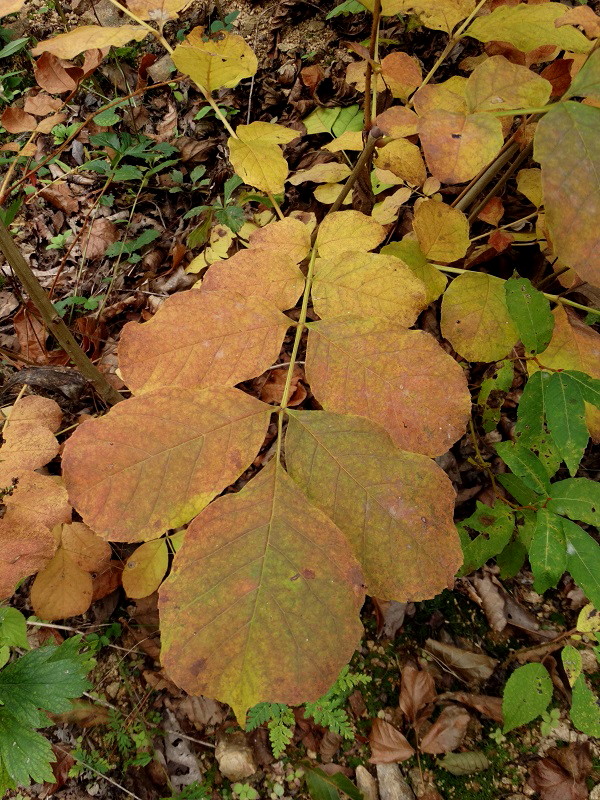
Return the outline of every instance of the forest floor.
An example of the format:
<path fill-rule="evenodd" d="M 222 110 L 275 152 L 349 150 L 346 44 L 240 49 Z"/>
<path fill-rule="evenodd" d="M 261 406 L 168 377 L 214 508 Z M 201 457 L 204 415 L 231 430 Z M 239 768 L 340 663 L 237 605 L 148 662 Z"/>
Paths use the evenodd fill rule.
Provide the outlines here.
<path fill-rule="evenodd" d="M 266 726 L 241 733 L 228 707 L 210 699 L 186 697 L 160 669 L 156 595 L 135 602 L 127 599 L 114 572 L 96 580 L 96 601 L 84 616 L 66 621 L 67 631 L 78 630 L 98 649 L 92 691 L 48 733 L 60 754 L 54 787 L 38 787 L 12 795 L 77 800 L 82 797 L 159 799 L 183 789 L 186 800 L 215 797 L 236 800 L 308 798 L 304 772 L 317 765 L 328 774 L 342 773 L 365 787 L 364 769 L 377 776 L 368 739 L 375 718 L 399 725 L 400 675 L 407 665 L 426 667 L 435 682 L 435 706 L 466 709 L 468 721 L 456 752 L 472 755 L 458 763 L 425 753 L 402 762 L 393 789 L 380 783 L 382 800 L 471 800 L 571 800 L 600 797 L 600 765 L 598 745 L 574 729 L 568 715 L 568 696 L 554 640 L 575 625 L 585 597 L 569 578 L 543 596 L 534 592 L 532 574 L 524 567 L 515 574 L 504 564 L 458 579 L 454 587 L 431 601 L 403 604 L 368 601 L 362 613 L 367 634 L 351 662 L 350 672 L 370 679 L 349 692 L 342 705 L 355 734 L 347 739 L 297 712 L 292 741 L 279 759 L 272 755 Z M 19 214 L 17 241 L 41 282 L 63 306 L 65 320 L 83 341 L 88 353 L 120 389 L 114 348 L 126 321 L 148 319 L 167 295 L 190 287 L 199 277 L 185 270 L 190 260 L 188 236 L 198 227 L 198 219 L 183 219 L 190 207 L 216 202 L 230 173 L 222 131 L 212 115 L 202 115 L 203 99 L 185 85 L 149 90 L 134 110 L 122 115 L 121 133 L 143 134 L 178 147 L 182 163 L 138 191 L 127 183 L 114 184 L 106 191 L 88 260 L 68 244 L 97 202 L 104 178 L 74 175 L 66 190 L 33 188 Z M 338 4 L 330 0 L 220 0 L 222 16 L 238 12 L 229 24 L 256 50 L 260 64 L 256 78 L 218 96 L 234 123 L 263 120 L 300 128 L 302 119 L 317 107 L 348 107 L 361 102 L 359 93 L 343 79 L 353 57 L 347 43 L 364 43 L 370 32 L 369 14 L 326 16 Z M 68 425 L 97 409 L 89 391 L 65 367 L 65 355 L 51 344 L 12 276 L 5 271 L 0 292 L 0 350 L 3 378 L 2 405 L 10 404 L 24 384 L 60 402 Z M 61 130 L 40 138 L 41 154 L 49 154 L 69 136 L 69 125 L 81 121 L 94 106 L 135 89 L 145 68 L 154 83 L 170 76 L 161 57 L 140 67 L 140 46 L 134 44 L 112 52 L 98 69 L 88 93 L 80 91 Z M 552 716 L 503 736 L 498 701 L 510 670 L 533 655 L 550 670 L 559 698 Z M 123 20 L 108 0 L 33 0 L 11 28 L 40 40 L 86 20 L 117 24 Z M 466 435 L 439 461 L 457 489 L 457 519 L 465 519 L 490 493 L 489 474 L 478 462 L 493 463 L 494 450 Z M 417 57 L 427 70 L 446 44 L 445 34 L 390 18 L 383 26 L 380 38 Z M 118 268 L 102 255 L 116 237 L 118 225 L 128 218 L 129 240 L 151 227 L 158 235 Z M 325 134 L 286 148 L 291 171 L 329 160 L 319 147 L 329 139 Z M 216 22 L 220 16 L 213 2 L 194 2 L 178 21 L 167 24 L 166 34 Z M 18 80 L 1 77 L 3 90 L 16 96 L 33 81 L 23 53 L 4 60 L 3 73 L 18 72 Z M 106 129 L 93 124 L 66 147 L 52 173 L 55 178 L 78 164 L 88 135 Z M 306 185 L 288 187 L 288 207 L 309 211 L 316 203 Z M 488 266 L 506 278 L 524 257 L 521 250 L 509 249 Z M 278 377 L 273 370 L 245 388 L 264 398 Z M 452 66 L 481 52 L 480 45 L 457 46 L 451 57 Z M 510 425 L 519 385 L 504 397 L 500 419 Z M 506 190 L 504 206 L 516 219 L 523 215 L 518 197 Z M 600 456 L 591 450 L 581 466 L 592 475 L 600 470 Z M 423 314 L 422 325 L 440 337 L 435 308 Z M 39 641 L 62 635 L 59 625 L 34 629 Z M 180 189 L 180 182 L 195 169 L 203 182 Z M 309 403 L 299 369 L 299 403 Z M 122 545 L 114 551 L 124 561 L 132 549 Z M 31 614 L 24 590 L 16 604 Z M 475 385 L 485 377 L 474 369 L 470 378 Z"/>

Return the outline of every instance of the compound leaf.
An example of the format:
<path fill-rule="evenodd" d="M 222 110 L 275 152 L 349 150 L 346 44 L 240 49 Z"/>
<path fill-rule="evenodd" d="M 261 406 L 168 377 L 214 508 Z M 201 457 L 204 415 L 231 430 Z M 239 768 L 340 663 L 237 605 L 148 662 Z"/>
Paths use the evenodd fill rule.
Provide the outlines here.
<path fill-rule="evenodd" d="M 537 718 L 547 709 L 553 694 L 552 681 L 545 667 L 538 663 L 531 663 L 520 667 L 511 674 L 504 688 L 502 708 L 504 721 L 503 732 L 506 733 Z"/>
<path fill-rule="evenodd" d="M 30 51 L 33 56 L 49 53 L 58 58 L 69 60 L 87 50 L 96 49 L 102 49 L 113 46 L 120 47 L 132 41 L 140 41 L 148 35 L 149 31 L 142 26 L 125 24 L 117 27 L 107 27 L 96 25 L 87 25 L 76 27 L 67 33 L 63 33 L 41 42 Z"/>
<path fill-rule="evenodd" d="M 491 507 L 477 501 L 475 512 L 468 518 L 457 524 L 463 552 L 464 562 L 459 574 L 467 575 L 484 565 L 487 561 L 500 553 L 506 546 L 510 540 L 515 528 L 514 515 L 510 508 L 499 502 Z M 469 531 L 479 533 L 475 538 L 471 539 Z"/>
<path fill-rule="evenodd" d="M 250 249 L 270 250 L 279 253 L 283 252 L 297 264 L 304 260 L 311 250 L 311 225 L 305 223 L 292 217 L 288 217 L 283 220 L 273 222 L 252 232 L 249 237 Z"/>
<path fill-rule="evenodd" d="M 170 677 L 190 694 L 204 694 L 229 703 L 243 726 L 247 709 L 260 701 L 294 704 L 317 699 L 329 688 L 351 656 L 362 634 L 358 613 L 364 596 L 361 572 L 341 531 L 320 511 L 314 507 L 274 459 L 237 494 L 229 494 L 213 502 L 189 527 L 182 547 L 175 557 L 173 570 L 160 589 L 161 628 L 163 632 L 162 661 Z"/>
<path fill-rule="evenodd" d="M 381 426 L 360 417 L 323 412 L 290 411 L 285 445 L 286 463 L 291 475 L 313 504 L 325 512 L 346 536 L 363 569 L 368 593 L 377 597 L 398 600 L 429 598 L 440 592 L 450 584 L 462 560 L 460 545 L 453 521 L 454 491 L 446 475 L 433 461 L 424 456 L 399 450 Z"/>
<path fill-rule="evenodd" d="M 511 278 L 505 282 L 506 301 L 509 313 L 516 327 L 520 338 L 527 351 L 535 353 L 541 353 L 547 348 L 552 336 L 554 325 L 554 318 L 551 312 L 549 300 L 525 278 Z"/>
<path fill-rule="evenodd" d="M 364 317 L 389 317 L 408 327 L 414 323 L 418 315 L 427 305 L 425 288 L 421 280 L 400 260 L 391 256 L 360 252 L 343 252 L 316 260 L 312 296 L 315 311 L 323 319 L 352 315 Z"/>
<path fill-rule="evenodd" d="M 600 199 L 600 138 L 597 134 L 600 124 L 600 109 L 567 100 L 558 104 L 541 119 L 537 126 L 534 143 L 534 157 L 542 166 L 542 182 L 546 214 L 546 223 L 551 236 L 554 250 L 559 259 L 570 266 L 582 279 L 596 285 L 600 285 L 600 233 L 597 223 L 597 210 Z"/>
<path fill-rule="evenodd" d="M 163 387 L 183 387 L 188 388 L 233 385 L 259 375 L 277 360 L 282 342 L 290 321 L 267 301 L 227 290 L 202 291 L 191 290 L 173 295 L 166 300 L 152 319 L 144 323 L 128 323 L 123 329 L 119 345 L 119 363 L 123 379 L 134 393 L 146 392 Z"/>
<path fill-rule="evenodd" d="M 530 488 L 539 494 L 544 495 L 548 494 L 550 487 L 548 472 L 538 457 L 525 446 L 515 442 L 508 441 L 497 443 L 496 448 L 499 455 L 512 471 L 516 475 Z"/>
<path fill-rule="evenodd" d="M 462 357 L 469 361 L 480 361 L 489 362 L 501 360 L 509 353 L 517 341 L 518 335 L 512 321 L 507 306 L 503 280 L 493 276 L 476 272 L 461 274 L 453 280 L 442 299 L 441 322 L 442 334 Z"/>
<path fill-rule="evenodd" d="M 157 538 L 168 529 L 185 524 L 227 486 L 236 480 L 253 459 L 264 440 L 271 411 L 270 407 L 236 389 L 214 387 L 206 390 L 163 389 L 124 401 L 113 407 L 104 417 L 87 421 L 68 439 L 63 456 L 63 472 L 71 501 L 88 525 L 105 539 L 134 542 Z"/>
<path fill-rule="evenodd" d="M 566 543 L 561 518 L 543 507 L 536 513 L 536 524 L 529 552 L 529 558 L 534 577 L 534 590 L 542 594 L 551 587 L 556 586 L 566 568 Z"/>
<path fill-rule="evenodd" d="M 433 337 L 424 332 L 409 330 L 388 320 L 351 318 L 347 319 L 326 320 L 310 323 L 306 361 L 307 377 L 317 399 L 327 411 L 361 415 L 383 426 L 400 448 L 433 456 L 444 453 L 464 432 L 470 409 L 470 399 L 463 371 L 455 361 L 441 349 Z"/>
<path fill-rule="evenodd" d="M 254 53 L 241 36 L 223 31 L 219 39 L 206 39 L 203 27 L 197 27 L 192 30 L 181 44 L 174 49 L 172 59 L 179 71 L 190 77 L 203 88 L 210 92 L 220 88 L 233 88 L 242 80 L 253 76 L 257 70 L 258 62 Z"/>

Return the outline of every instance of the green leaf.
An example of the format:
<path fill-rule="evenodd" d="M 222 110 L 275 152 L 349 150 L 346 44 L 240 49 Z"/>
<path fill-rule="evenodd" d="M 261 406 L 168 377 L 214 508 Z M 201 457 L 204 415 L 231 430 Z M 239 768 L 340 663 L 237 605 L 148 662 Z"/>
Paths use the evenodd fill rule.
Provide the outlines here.
<path fill-rule="evenodd" d="M 600 50 L 596 50 L 589 55 L 581 68 L 572 81 L 565 97 L 593 97 L 600 98 Z"/>
<path fill-rule="evenodd" d="M 527 549 L 520 540 L 516 539 L 509 542 L 502 552 L 496 556 L 496 562 L 500 570 L 500 576 L 502 579 L 511 578 L 517 575 L 524 563 L 527 556 Z"/>
<path fill-rule="evenodd" d="M 550 373 L 543 371 L 537 371 L 527 380 L 518 408 L 518 414 L 514 432 L 516 441 L 534 451 L 545 465 L 550 477 L 554 475 L 562 460 L 557 451 L 555 443 L 546 428 L 545 424 L 547 400 L 546 396 Z"/>
<path fill-rule="evenodd" d="M 346 0 L 329 12 L 326 18 L 328 20 L 343 14 L 343 15 L 361 13 L 365 13 L 365 7 L 356 0 Z"/>
<path fill-rule="evenodd" d="M 554 318 L 551 312 L 550 303 L 543 293 L 537 290 L 527 278 L 511 278 L 505 282 L 506 300 L 509 312 L 515 324 L 521 340 L 527 351 L 541 353 L 546 349 L 551 339 L 554 326 Z"/>
<path fill-rule="evenodd" d="M 0 607 L 0 645 L 7 645 L 10 647 L 18 647 L 27 650 L 29 649 L 26 632 L 27 627 L 25 617 L 16 609 L 9 607 Z"/>
<path fill-rule="evenodd" d="M 577 525 L 569 520 L 563 519 L 563 528 L 565 533 L 567 550 L 567 570 L 586 595 L 590 601 L 596 608 L 600 608 L 600 574 L 598 568 L 600 561 L 600 547 L 594 538 Z"/>
<path fill-rule="evenodd" d="M 548 473 L 544 465 L 526 446 L 513 442 L 507 441 L 496 444 L 496 450 L 506 464 L 523 482 L 527 486 L 539 494 L 547 494 L 550 489 L 550 483 Z"/>
<path fill-rule="evenodd" d="M 503 550 L 511 538 L 515 525 L 513 511 L 502 503 L 496 503 L 492 508 L 477 501 L 476 511 L 467 519 L 457 525 L 464 556 L 464 563 L 458 575 L 467 575 L 480 567 Z M 479 532 L 478 536 L 471 541 L 469 530 Z"/>
<path fill-rule="evenodd" d="M 32 780 L 36 783 L 48 782 L 53 784 L 55 780 L 50 764 L 56 760 L 49 741 L 43 736 L 31 728 L 24 725 L 19 718 L 0 708 L 0 772 L 5 771 L 11 780 L 16 784 L 28 786 Z"/>
<path fill-rule="evenodd" d="M 544 666 L 538 663 L 531 663 L 520 667 L 512 673 L 504 688 L 502 708 L 504 720 L 503 732 L 506 733 L 537 718 L 546 710 L 551 700 L 553 691 L 551 678 Z"/>
<path fill-rule="evenodd" d="M 361 131 L 364 124 L 364 117 L 362 109 L 359 105 L 353 105 L 345 108 L 318 108 L 306 117 L 303 121 L 308 134 L 325 133 L 331 133 L 335 138 L 347 131 Z"/>
<path fill-rule="evenodd" d="M 94 116 L 94 123 L 101 126 L 111 126 L 117 123 L 121 120 L 120 116 L 112 109 L 107 109 Z"/>
<path fill-rule="evenodd" d="M 564 669 L 571 687 L 573 687 L 575 683 L 581 674 L 583 666 L 581 652 L 571 645 L 567 645 L 562 649 L 561 658 Z"/>
<path fill-rule="evenodd" d="M 574 370 L 566 370 L 561 373 L 578 386 L 584 401 L 593 405 L 600 409 L 600 380 L 593 378 L 586 373 Z"/>
<path fill-rule="evenodd" d="M 572 703 L 570 711 L 571 720 L 576 728 L 589 736 L 596 738 L 600 736 L 600 708 L 596 694 L 590 689 L 581 673 L 574 684 L 572 694 Z"/>
<path fill-rule="evenodd" d="M 510 390 L 514 379 L 514 367 L 512 361 L 502 361 L 495 365 L 493 374 L 482 382 L 477 400 L 477 404 L 483 408 L 482 421 L 484 431 L 488 433 L 495 429 L 500 421 L 502 406 L 504 402 L 506 393 Z"/>
<path fill-rule="evenodd" d="M 363 800 L 363 795 L 349 779 L 342 773 L 337 773 L 333 775 L 329 775 L 319 768 L 306 770 L 306 781 L 309 793 L 313 800 L 338 800 L 340 791 L 352 800 Z"/>
<path fill-rule="evenodd" d="M 566 569 L 567 556 L 566 551 L 566 543 L 561 518 L 546 509 L 540 509 L 537 514 L 536 525 L 529 553 L 530 562 L 534 576 L 534 590 L 542 594 L 549 588 L 555 586 Z"/>
<path fill-rule="evenodd" d="M 551 486 L 550 499 L 547 505 L 549 510 L 566 517 L 596 526 L 600 526 L 600 483 L 586 478 L 569 478 L 555 483 Z"/>
<path fill-rule="evenodd" d="M 585 405 L 579 387 L 563 373 L 556 372 L 551 375 L 548 385 L 546 397 L 546 414 L 548 429 L 562 458 L 568 467 L 571 476 L 575 476 L 589 439 L 589 433 L 585 419 Z"/>
<path fill-rule="evenodd" d="M 534 506 L 542 502 L 542 497 L 525 485 L 523 481 L 515 475 L 511 473 L 505 473 L 496 475 L 496 480 L 507 490 L 518 503 L 524 506 Z"/>
<path fill-rule="evenodd" d="M 462 776 L 484 771 L 490 767 L 490 762 L 483 752 L 479 751 L 472 751 L 470 752 L 448 753 L 441 759 L 436 759 L 436 764 L 449 772 L 453 775 Z"/>

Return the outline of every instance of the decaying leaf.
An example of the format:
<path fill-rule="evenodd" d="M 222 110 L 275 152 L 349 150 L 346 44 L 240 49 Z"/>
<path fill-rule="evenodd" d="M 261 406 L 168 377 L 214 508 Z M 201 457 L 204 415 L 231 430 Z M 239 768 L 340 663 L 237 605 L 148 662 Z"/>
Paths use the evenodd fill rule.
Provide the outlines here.
<path fill-rule="evenodd" d="M 5 129 L 10 133 L 16 134 L 24 132 L 29 132 L 34 130 L 38 124 L 36 119 L 30 114 L 25 112 L 24 109 L 11 106 L 3 111 L 0 117 L 0 122 Z"/>
<path fill-rule="evenodd" d="M 374 764 L 397 763 L 407 760 L 413 756 L 415 752 L 413 747 L 409 743 L 405 737 L 399 730 L 389 723 L 382 719 L 377 718 L 373 722 L 369 739 L 369 743 L 371 750 L 371 757 L 369 761 Z"/>
<path fill-rule="evenodd" d="M 17 518 L 23 524 L 28 521 L 33 525 L 40 524 L 46 525 L 50 529 L 59 524 L 70 522 L 71 518 L 71 507 L 68 501 L 67 492 L 60 479 L 53 476 L 44 475 L 28 470 L 20 470 L 17 484 L 10 494 L 4 496 L 3 501 L 6 508 L 4 520 L 11 521 Z"/>
<path fill-rule="evenodd" d="M 310 322 L 306 366 L 307 377 L 317 399 L 327 411 L 364 416 L 383 426 L 398 446 L 408 450 L 434 456 L 447 451 L 451 445 L 464 431 L 470 410 L 470 399 L 463 371 L 455 361 L 441 349 L 433 337 L 422 331 L 409 330 L 388 320 L 351 318 Z"/>
<path fill-rule="evenodd" d="M 156 20 L 162 22 L 168 19 L 176 18 L 181 11 L 191 4 L 192 0 L 127 0 L 127 8 L 141 20 Z"/>
<path fill-rule="evenodd" d="M 543 800 L 586 800 L 589 796 L 586 780 L 592 769 L 592 764 L 588 742 L 584 743 L 571 743 L 565 748 L 552 747 L 548 750 L 545 757 L 535 762 L 530 772 L 528 783 L 535 791 L 539 792 Z"/>
<path fill-rule="evenodd" d="M 108 565 L 111 555 L 111 546 L 82 523 L 75 522 L 61 526 L 57 536 L 57 549 L 53 557 L 37 575 L 31 589 L 31 601 L 37 617 L 50 621 L 75 616 L 86 612 L 92 602 L 93 590 L 92 573 L 98 572 Z"/>
<path fill-rule="evenodd" d="M 363 569 L 369 594 L 385 599 L 416 600 L 437 593 L 450 584 L 462 557 L 453 520 L 454 490 L 441 469 L 427 457 L 398 450 L 384 430 L 367 419 L 324 412 L 292 411 L 290 415 L 286 440 L 286 460 L 291 475 L 315 505 L 327 514 L 346 536 Z M 391 554 L 401 552 L 409 554 L 406 559 L 394 559 Z"/>
<path fill-rule="evenodd" d="M 235 171 L 246 184 L 275 195 L 284 191 L 284 184 L 288 174 L 288 166 L 279 146 L 290 142 L 298 137 L 298 132 L 274 123 L 254 122 L 247 125 L 239 125 L 236 130 L 237 138 L 231 137 L 228 141 L 230 159 Z"/>
<path fill-rule="evenodd" d="M 465 736 L 470 717 L 467 711 L 457 707 L 449 706 L 444 709 L 420 742 L 420 748 L 423 753 L 438 754 L 450 752 L 458 748 Z"/>
<path fill-rule="evenodd" d="M 56 548 L 56 542 L 50 530 L 44 525 L 24 521 L 17 526 L 14 521 L 3 518 L 0 522 L 0 599 L 6 599 L 12 595 L 18 582 L 43 569 L 53 555 Z"/>
<path fill-rule="evenodd" d="M 49 53 L 60 59 L 71 59 L 87 50 L 100 49 L 113 46 L 120 47 L 131 41 L 142 41 L 149 33 L 148 29 L 141 26 L 124 24 L 114 28 L 95 25 L 87 25 L 75 27 L 71 30 L 41 42 L 31 50 L 32 55 L 36 56 Z"/>
<path fill-rule="evenodd" d="M 187 36 L 184 41 L 175 48 L 172 58 L 177 68 L 206 90 L 210 92 L 220 88 L 232 88 L 245 78 L 251 77 L 257 70 L 257 60 L 253 51 L 241 36 L 223 31 L 219 39 L 206 39 L 203 28 L 195 27 Z"/>
<path fill-rule="evenodd" d="M 36 81 L 41 88 L 52 94 L 61 94 L 73 91 L 78 86 L 78 81 L 83 75 L 82 70 L 75 68 L 67 70 L 60 62 L 59 58 L 52 53 L 45 52 L 36 60 L 34 68 L 34 74 Z"/>
<path fill-rule="evenodd" d="M 237 494 L 229 494 L 215 501 L 189 526 L 184 542 L 175 559 L 172 573 L 159 590 L 163 640 L 162 661 L 170 677 L 190 694 L 205 694 L 229 703 L 243 725 L 247 708 L 262 700 L 294 704 L 317 699 L 329 688 L 354 651 L 362 633 L 358 613 L 363 597 L 361 571 L 339 529 L 309 502 L 282 468 L 273 461 Z"/>
<path fill-rule="evenodd" d="M 119 363 L 123 379 L 134 393 L 146 392 L 156 388 L 178 386 L 190 388 L 198 387 L 234 385 L 262 373 L 272 364 L 276 362 L 285 333 L 291 321 L 264 299 L 220 289 L 212 291 L 191 291 L 180 292 L 168 298 L 152 319 L 143 324 L 129 323 L 123 329 L 119 345 Z"/>
<path fill-rule="evenodd" d="M 156 538 L 169 529 L 185 524 L 227 486 L 235 480 L 253 460 L 265 437 L 271 408 L 238 390 L 214 387 L 206 390 L 190 389 L 163 389 L 121 402 L 102 418 L 90 420 L 81 425 L 66 444 L 63 456 L 63 473 L 71 501 L 89 526 L 105 538 L 116 541 L 142 541 Z"/>
<path fill-rule="evenodd" d="M 425 670 L 420 670 L 409 664 L 404 667 L 401 676 L 401 687 L 399 703 L 401 709 L 410 724 L 414 727 L 419 722 L 428 717 L 432 709 L 432 705 L 436 699 L 435 683 L 430 673 Z"/>
<path fill-rule="evenodd" d="M 498 661 L 484 654 L 465 650 L 452 645 L 430 639 L 425 642 L 426 649 L 437 659 L 441 661 L 451 672 L 456 674 L 468 683 L 477 683 L 486 681 L 493 673 Z"/>
<path fill-rule="evenodd" d="M 475 68 L 467 80 L 465 92 L 469 113 L 543 106 L 548 102 L 552 89 L 551 83 L 526 67 L 513 63 L 503 56 L 498 55 L 491 57 Z"/>

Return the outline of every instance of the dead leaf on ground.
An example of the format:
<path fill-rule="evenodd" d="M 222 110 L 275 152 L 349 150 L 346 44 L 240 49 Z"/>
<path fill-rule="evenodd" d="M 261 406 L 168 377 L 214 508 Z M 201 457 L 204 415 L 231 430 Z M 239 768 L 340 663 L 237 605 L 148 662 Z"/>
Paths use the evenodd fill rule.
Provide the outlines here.
<path fill-rule="evenodd" d="M 459 691 L 460 692 L 448 692 L 438 696 L 438 701 L 452 701 L 466 705 L 476 710 L 483 715 L 501 724 L 503 723 L 502 706 L 502 698 Z"/>
<path fill-rule="evenodd" d="M 283 394 L 287 377 L 288 369 L 283 367 L 271 370 L 260 392 L 259 399 L 266 403 L 273 403 L 278 404 L 282 402 Z M 307 390 L 301 382 L 304 378 L 304 372 L 301 366 L 295 365 L 291 381 L 290 388 L 289 399 L 287 405 L 290 407 L 299 406 L 307 397 Z"/>
<path fill-rule="evenodd" d="M 425 644 L 425 648 L 451 672 L 467 683 L 478 683 L 486 681 L 492 674 L 497 665 L 498 661 L 482 653 L 471 652 L 457 647 L 434 640 L 428 639 Z"/>
<path fill-rule="evenodd" d="M 10 133 L 15 134 L 33 131 L 37 125 L 37 120 L 30 114 L 24 111 L 24 109 L 11 106 L 5 109 L 0 117 L 0 121 L 3 127 Z"/>
<path fill-rule="evenodd" d="M 407 760 L 413 756 L 415 751 L 401 732 L 387 721 L 380 719 L 375 719 L 373 723 L 369 739 L 372 754 L 369 760 L 373 764 L 396 763 Z"/>
<path fill-rule="evenodd" d="M 39 192 L 40 196 L 52 205 L 67 214 L 71 215 L 76 213 L 79 208 L 79 201 L 73 195 L 68 185 L 64 182 L 57 182 Z"/>
<path fill-rule="evenodd" d="M 181 712 L 185 714 L 188 719 L 194 726 L 197 730 L 202 731 L 207 727 L 212 726 L 217 726 L 224 722 L 228 715 L 228 707 L 214 699 L 203 696 L 191 696 L 187 695 L 180 703 L 178 707 Z"/>
<path fill-rule="evenodd" d="M 62 107 L 63 103 L 59 98 L 55 98 L 44 92 L 40 92 L 36 94 L 28 93 L 24 102 L 24 111 L 35 116 L 39 116 L 44 117 L 57 111 Z"/>
<path fill-rule="evenodd" d="M 585 779 L 590 775 L 592 768 L 592 763 L 590 755 L 590 748 L 588 743 L 571 744 L 564 748 L 550 748 L 545 757 L 537 761 L 532 768 L 528 782 L 529 786 L 540 794 L 541 800 L 587 800 L 589 795 Z"/>
<path fill-rule="evenodd" d="M 83 70 L 78 67 L 73 67 L 65 68 L 58 57 L 50 53 L 44 53 L 36 60 L 34 68 L 34 74 L 36 81 L 41 88 L 52 94 L 62 94 L 67 92 L 71 92 L 76 89 L 79 81 L 83 76 Z"/>
<path fill-rule="evenodd" d="M 494 583 L 489 574 L 484 574 L 481 576 L 477 575 L 473 577 L 473 585 L 479 596 L 481 602 L 481 606 L 493 631 L 500 632 L 504 630 L 508 622 L 505 610 L 505 602 L 497 585 Z"/>
<path fill-rule="evenodd" d="M 83 241 L 83 247 L 87 258 L 93 260 L 103 257 L 108 247 L 118 240 L 118 232 L 116 226 L 109 220 L 105 218 L 98 218 L 93 221 L 88 234 L 84 234 Z M 87 247 L 85 243 L 87 237 Z"/>
<path fill-rule="evenodd" d="M 411 725 L 415 725 L 428 717 L 431 712 L 431 705 L 436 699 L 435 683 L 430 673 L 424 670 L 419 670 L 411 665 L 406 665 L 402 671 L 401 680 L 401 686 L 399 706 Z"/>
<path fill-rule="evenodd" d="M 435 722 L 420 742 L 420 748 L 423 753 L 437 754 L 450 752 L 458 748 L 466 735 L 467 727 L 471 718 L 466 710 L 453 706 L 444 708 Z"/>
<path fill-rule="evenodd" d="M 389 601 L 373 597 L 372 601 L 374 605 L 377 617 L 377 635 L 390 639 L 394 639 L 403 626 L 407 610 L 409 604 L 396 601 Z"/>

